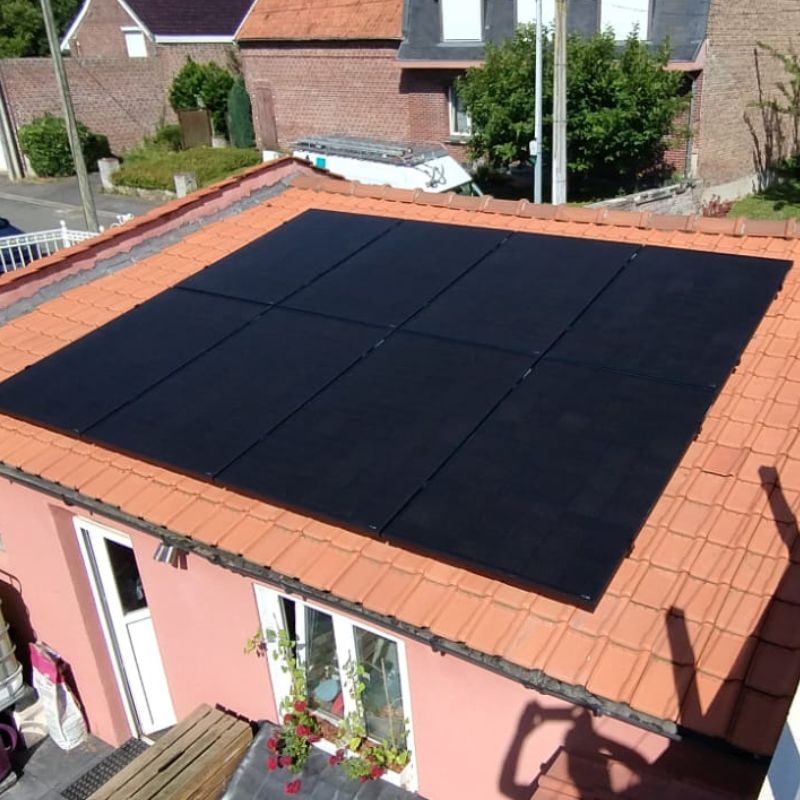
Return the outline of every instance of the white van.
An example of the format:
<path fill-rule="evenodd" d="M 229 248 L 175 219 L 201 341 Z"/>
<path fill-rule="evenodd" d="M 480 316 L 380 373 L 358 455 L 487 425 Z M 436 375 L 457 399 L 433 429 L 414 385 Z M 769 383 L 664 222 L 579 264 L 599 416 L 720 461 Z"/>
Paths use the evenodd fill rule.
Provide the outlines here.
<path fill-rule="evenodd" d="M 319 137 L 299 140 L 292 151 L 294 156 L 339 176 L 366 184 L 383 185 L 404 189 L 418 189 L 438 193 L 451 191 L 469 195 L 481 195 L 482 193 L 466 170 L 439 144 L 425 144 L 413 145 L 369 139 L 346 137 Z"/>

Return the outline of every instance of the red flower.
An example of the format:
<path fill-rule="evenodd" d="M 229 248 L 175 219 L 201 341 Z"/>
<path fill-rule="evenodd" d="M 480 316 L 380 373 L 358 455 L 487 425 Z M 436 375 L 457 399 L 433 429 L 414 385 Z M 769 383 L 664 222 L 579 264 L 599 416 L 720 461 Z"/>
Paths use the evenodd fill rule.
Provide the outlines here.
<path fill-rule="evenodd" d="M 294 718 L 292 714 L 286 713 L 283 718 L 283 723 L 288 724 L 292 722 Z"/>
<path fill-rule="evenodd" d="M 296 779 L 285 784 L 284 789 L 285 794 L 290 795 L 296 794 L 300 791 L 301 785 L 301 780 Z"/>
<path fill-rule="evenodd" d="M 291 766 L 293 760 L 291 756 L 283 755 L 279 757 L 278 762 L 281 767 Z"/>
<path fill-rule="evenodd" d="M 275 770 L 278 766 L 278 761 L 275 756 L 271 756 L 267 759 L 266 764 L 267 768 L 271 771 Z"/>
<path fill-rule="evenodd" d="M 294 703 L 294 710 L 299 713 L 306 711 L 307 707 L 306 701 L 299 700 Z"/>
<path fill-rule="evenodd" d="M 315 743 L 320 741 L 322 737 L 319 735 L 315 734 L 308 737 L 308 741 L 311 743 Z"/>
<path fill-rule="evenodd" d="M 376 761 L 376 757 L 371 753 L 366 756 L 366 760 L 370 762 L 370 763 L 374 763 Z"/>
<path fill-rule="evenodd" d="M 361 783 L 366 783 L 369 779 L 369 777 L 365 775 L 361 775 L 359 779 Z"/>
<path fill-rule="evenodd" d="M 268 749 L 274 752 L 277 748 L 278 742 L 277 738 L 273 736 L 273 737 L 269 738 L 266 744 Z"/>
<path fill-rule="evenodd" d="M 295 730 L 295 732 L 298 736 L 305 737 L 311 735 L 311 729 L 304 725 L 298 725 Z"/>
<path fill-rule="evenodd" d="M 339 762 L 339 758 L 335 755 L 330 755 L 328 759 L 328 763 L 333 766 L 336 766 Z"/>
<path fill-rule="evenodd" d="M 380 765 L 376 765 L 371 768 L 370 774 L 373 779 L 379 778 L 384 774 L 384 770 Z"/>

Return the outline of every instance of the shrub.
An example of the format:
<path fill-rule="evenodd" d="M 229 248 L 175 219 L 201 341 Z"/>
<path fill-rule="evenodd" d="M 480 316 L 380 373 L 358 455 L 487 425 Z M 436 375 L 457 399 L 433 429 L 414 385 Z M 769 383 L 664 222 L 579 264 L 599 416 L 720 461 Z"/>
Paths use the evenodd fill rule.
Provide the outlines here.
<path fill-rule="evenodd" d="M 143 189 L 174 190 L 173 175 L 179 172 L 195 172 L 199 186 L 210 184 L 246 167 L 260 163 L 260 155 L 257 151 L 232 148 L 217 149 L 206 147 L 200 147 L 178 152 L 174 152 L 159 148 L 145 147 L 127 154 L 121 168 L 113 176 L 113 182 L 117 185 Z"/>
<path fill-rule="evenodd" d="M 24 154 L 28 157 L 35 172 L 42 177 L 57 177 L 71 175 L 75 173 L 65 122 L 62 118 L 47 114 L 34 120 L 19 130 L 19 141 Z M 90 131 L 86 126 L 78 121 L 77 126 L 82 149 L 88 170 L 97 170 L 96 160 L 111 155 L 107 137 Z"/>
<path fill-rule="evenodd" d="M 172 124 L 159 127 L 152 139 L 152 143 L 155 147 L 171 151 L 176 152 L 182 149 L 182 136 L 180 126 L 176 124 Z"/>
<path fill-rule="evenodd" d="M 215 134 L 227 135 L 228 94 L 234 82 L 233 76 L 226 70 L 215 63 L 199 64 L 188 57 L 186 63 L 176 75 L 170 89 L 170 104 L 175 111 L 206 107 L 211 115 Z"/>
<path fill-rule="evenodd" d="M 228 94 L 228 119 L 231 143 L 236 147 L 243 148 L 250 148 L 255 146 L 255 139 L 250 100 L 244 80 L 241 76 L 235 79 Z"/>

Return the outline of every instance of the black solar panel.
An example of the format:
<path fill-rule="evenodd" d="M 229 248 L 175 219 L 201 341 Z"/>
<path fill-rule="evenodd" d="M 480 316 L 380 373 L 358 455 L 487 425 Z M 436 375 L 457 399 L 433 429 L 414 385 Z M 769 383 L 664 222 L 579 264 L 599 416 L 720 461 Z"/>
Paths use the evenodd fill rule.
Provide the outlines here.
<path fill-rule="evenodd" d="M 697 432 L 712 396 L 710 391 L 569 364 L 546 358 L 449 462 L 390 524 L 385 533 L 390 540 L 432 552 L 446 552 L 455 558 L 526 584 L 534 572 L 537 584 L 558 595 L 578 598 L 589 605 L 596 602 L 648 513 L 672 473 L 692 436 Z"/>
<path fill-rule="evenodd" d="M 483 258 L 508 237 L 508 233 L 458 226 L 432 226 L 426 223 L 403 222 L 378 240 L 314 283 L 296 294 L 287 304 L 294 307 L 381 325 L 397 325 L 414 313 L 454 280 Z"/>
<path fill-rule="evenodd" d="M 236 298 L 271 304 L 282 300 L 382 235 L 398 224 L 397 220 L 359 215 L 309 210 L 279 227 L 268 236 L 259 238 L 181 283 L 179 287 Z"/>
<path fill-rule="evenodd" d="M 534 354 L 544 351 L 580 313 L 637 251 L 636 246 L 527 234 L 515 234 L 505 245 L 494 252 L 453 287 L 410 322 L 408 328 L 419 332 Z"/>
<path fill-rule="evenodd" d="M 786 269 L 784 262 L 728 255 L 680 251 L 649 246 L 631 263 L 566 335 L 553 351 L 558 357 L 654 377 L 708 386 L 719 386 L 724 382 L 780 285 Z"/>
<path fill-rule="evenodd" d="M 246 324 L 264 311 L 263 306 L 170 289 L 0 385 L 0 406 L 6 411 L 48 426 L 72 432 L 82 432 L 159 381 L 169 376 L 186 363 Z"/>
<path fill-rule="evenodd" d="M 213 476 L 315 393 L 351 365 L 384 335 L 374 327 L 274 309 L 130 403 L 88 430 L 86 434 L 94 440 L 194 474 Z M 192 398 L 202 398 L 202 402 L 192 402 Z"/>
<path fill-rule="evenodd" d="M 303 215 L 0 385 L 0 410 L 324 519 L 584 605 L 596 604 L 783 280 L 788 263 L 318 211 Z"/>
<path fill-rule="evenodd" d="M 415 491 L 432 471 L 458 445 L 522 375 L 529 364 L 525 358 L 399 332 L 218 477 L 221 484 L 236 487 L 372 531 L 379 531 L 405 500 Z"/>

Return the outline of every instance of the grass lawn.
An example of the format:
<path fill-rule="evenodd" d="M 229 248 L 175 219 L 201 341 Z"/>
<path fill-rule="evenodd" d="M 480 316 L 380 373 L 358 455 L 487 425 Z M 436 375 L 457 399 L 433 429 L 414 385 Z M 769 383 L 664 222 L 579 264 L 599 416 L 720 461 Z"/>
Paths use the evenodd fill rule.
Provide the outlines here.
<path fill-rule="evenodd" d="M 195 172 L 199 186 L 204 186 L 261 162 L 261 155 L 257 150 L 245 149 L 200 147 L 177 152 L 158 147 L 148 146 L 126 153 L 121 168 L 112 176 L 115 185 L 146 189 L 174 190 L 173 175 L 179 172 Z"/>
<path fill-rule="evenodd" d="M 788 219 L 793 217 L 800 218 L 800 179 L 790 179 L 769 188 L 760 193 L 749 196 L 737 202 L 730 212 L 729 216 L 738 216 L 756 219 Z"/>

